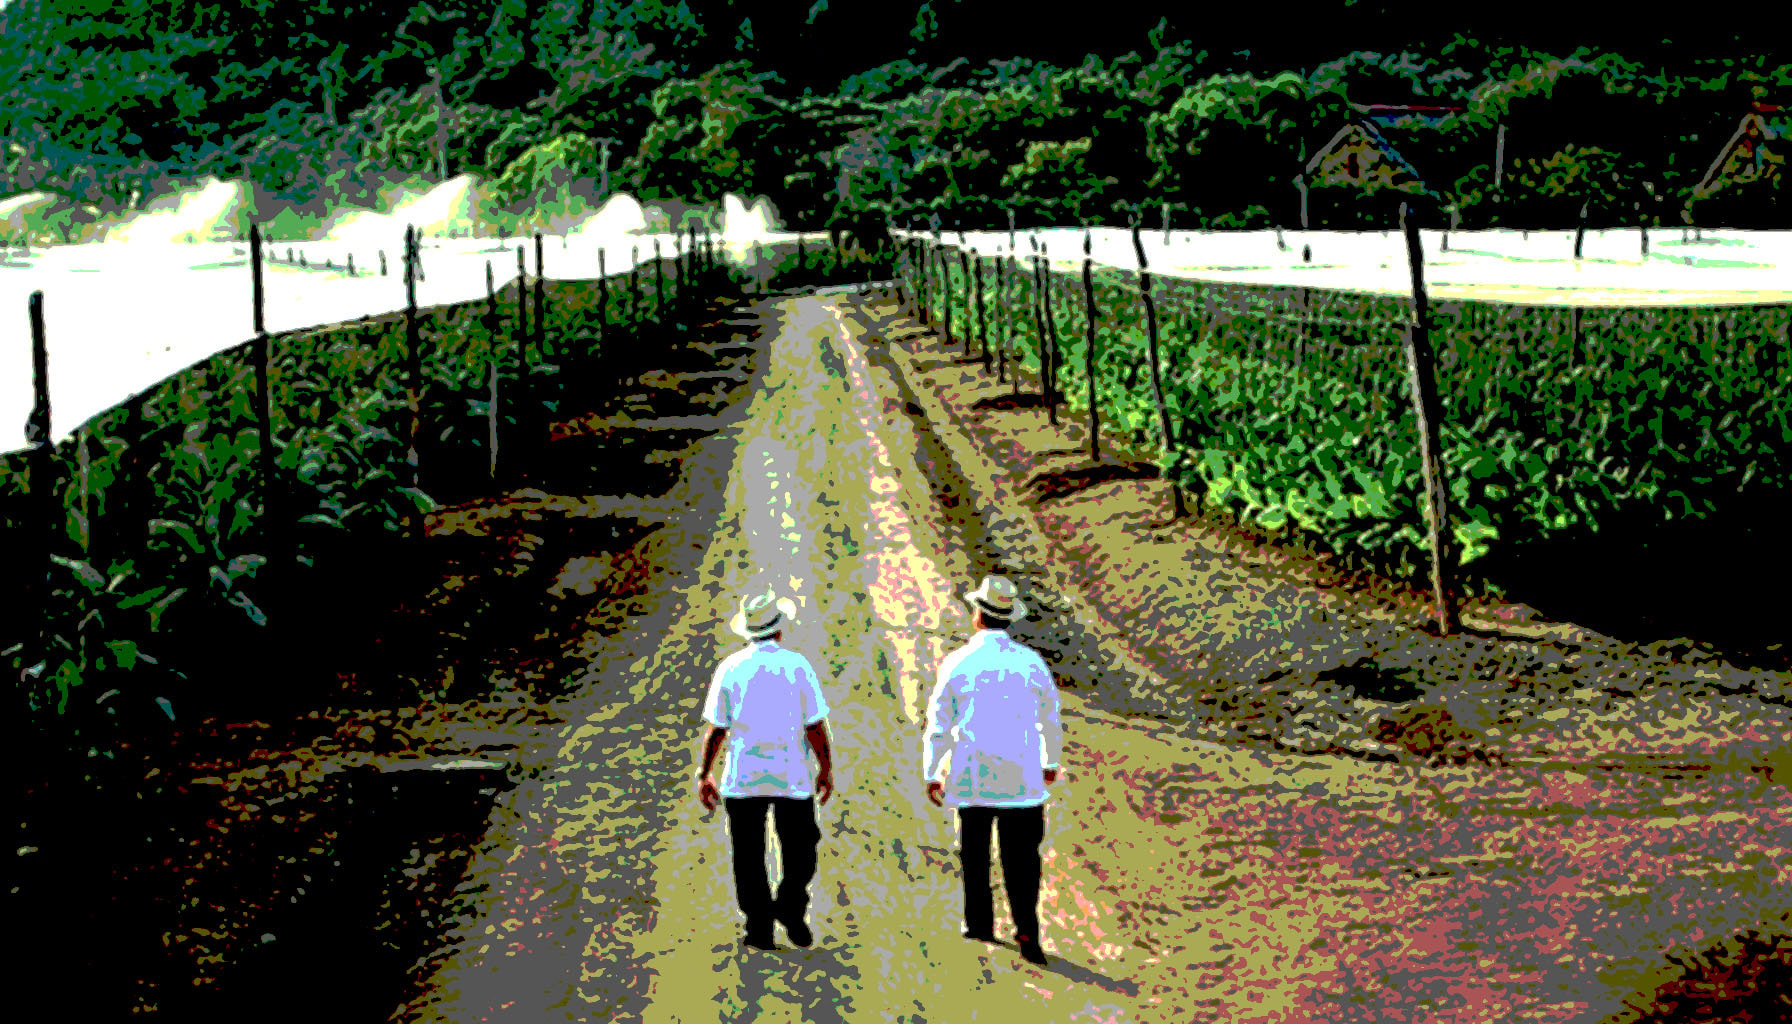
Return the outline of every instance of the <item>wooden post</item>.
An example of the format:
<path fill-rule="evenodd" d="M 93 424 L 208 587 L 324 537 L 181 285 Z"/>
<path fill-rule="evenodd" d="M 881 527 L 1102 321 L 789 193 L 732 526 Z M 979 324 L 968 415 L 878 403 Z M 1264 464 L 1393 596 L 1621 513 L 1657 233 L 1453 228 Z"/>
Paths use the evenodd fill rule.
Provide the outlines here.
<path fill-rule="evenodd" d="M 1041 377 L 1042 399 L 1047 408 L 1048 420 L 1052 425 L 1056 425 L 1056 397 L 1054 393 L 1053 362 L 1055 355 L 1055 326 L 1050 305 L 1049 274 L 1046 265 L 1046 256 L 1044 246 L 1038 244 L 1035 234 L 1036 249 L 1035 262 L 1036 288 L 1039 300 Z"/>
<path fill-rule="evenodd" d="M 519 244 L 516 249 L 518 277 L 517 286 L 517 337 L 520 374 L 527 375 L 530 365 L 528 340 L 529 330 L 527 295 L 527 276 L 525 248 Z"/>
<path fill-rule="evenodd" d="M 353 255 L 351 252 L 347 257 L 346 268 L 347 276 L 351 277 L 355 277 L 356 273 Z"/>
<path fill-rule="evenodd" d="M 1083 282 L 1085 297 L 1086 328 L 1085 361 L 1089 407 L 1090 457 L 1092 462 L 1100 462 L 1099 435 L 1099 420 L 1096 379 L 1097 367 L 1097 333 L 1092 271 L 1092 232 L 1086 227 L 1084 245 Z"/>
<path fill-rule="evenodd" d="M 943 348 L 950 349 L 953 339 L 953 305 L 954 301 L 953 286 L 950 280 L 949 267 L 944 244 L 936 240 L 936 257 L 941 277 L 941 302 L 944 318 Z"/>
<path fill-rule="evenodd" d="M 1007 318 L 1005 314 L 1006 280 L 1005 269 L 1009 258 L 1002 256 L 998 245 L 998 254 L 995 259 L 995 276 L 994 299 L 997 312 L 996 325 L 995 359 L 999 383 L 1006 383 L 1006 355 L 1004 347 L 1007 330 Z"/>
<path fill-rule="evenodd" d="M 416 302 L 417 267 L 419 255 L 417 233 L 415 227 L 407 229 L 405 255 L 406 308 L 405 312 L 406 358 L 408 370 L 408 398 L 409 418 L 407 462 L 410 468 L 409 486 L 419 489 L 421 485 L 417 444 L 421 429 L 420 416 L 422 381 L 420 334 Z M 422 536 L 419 528 L 413 535 Z"/>
<path fill-rule="evenodd" d="M 262 534 L 266 547 L 269 590 L 263 593 L 264 614 L 275 612 L 279 593 L 273 589 L 282 582 L 290 553 L 286 543 L 285 514 L 276 472 L 276 458 L 271 413 L 271 339 L 266 329 L 262 241 L 259 225 L 252 223 L 250 229 L 250 256 L 252 283 L 252 322 L 255 338 L 252 348 L 256 387 L 254 403 L 258 436 L 258 473 L 262 489 Z M 270 615 L 267 621 L 275 622 L 280 616 Z"/>
<path fill-rule="evenodd" d="M 1295 183 L 1300 199 L 1300 224 L 1303 231 L 1310 230 L 1308 190 L 1304 174 L 1296 174 Z"/>
<path fill-rule="evenodd" d="M 40 682 L 50 676 L 54 670 L 49 665 L 51 621 L 49 602 L 52 595 L 53 552 L 60 546 L 64 515 L 57 487 L 47 363 L 47 352 L 42 291 L 33 291 L 29 297 L 28 308 L 32 347 L 34 402 L 26 427 L 26 440 L 33 446 L 30 456 L 30 491 L 39 515 L 45 541 L 42 551 L 42 572 L 27 574 L 24 606 L 38 616 L 37 648 L 20 661 L 27 669 L 41 661 L 45 663 L 39 677 Z M 34 592 L 41 586 L 41 596 Z"/>
<path fill-rule="evenodd" d="M 640 250 L 638 245 L 631 247 L 631 260 L 627 292 L 628 299 L 629 321 L 632 333 L 638 331 L 640 316 L 639 262 Z"/>
<path fill-rule="evenodd" d="M 972 288 L 971 275 L 971 266 L 967 249 L 961 245 L 958 252 L 960 264 L 966 290 L 967 300 L 971 295 Z M 964 341 L 965 354 L 968 358 L 972 341 L 970 327 L 967 323 Z M 967 321 L 970 317 L 970 311 L 967 310 Z"/>
<path fill-rule="evenodd" d="M 1587 224 L 1588 210 L 1588 204 L 1584 203 L 1579 211 L 1578 223 L 1574 243 L 1574 259 L 1578 260 L 1582 258 L 1582 247 Z"/>
<path fill-rule="evenodd" d="M 607 340 L 607 328 L 610 317 L 610 301 L 606 265 L 606 250 L 601 246 L 598 253 L 599 261 L 599 275 L 598 279 L 599 301 L 598 332 L 600 356 L 608 354 L 605 348 Z"/>
<path fill-rule="evenodd" d="M 983 286 L 983 265 L 980 257 L 974 249 L 971 254 L 975 258 L 973 262 L 975 269 L 974 285 L 975 307 L 977 322 L 977 336 L 982 355 L 983 369 L 987 373 L 991 359 L 988 341 Z"/>
<path fill-rule="evenodd" d="M 498 481 L 499 426 L 500 422 L 499 403 L 499 383 L 501 352 L 494 273 L 491 261 L 487 260 L 486 265 L 487 302 L 485 314 L 485 325 L 488 335 L 489 359 L 488 439 L 489 461 L 489 477 L 494 487 Z"/>
<path fill-rule="evenodd" d="M 1046 386 L 1046 364 L 1047 356 L 1043 288 L 1043 274 L 1041 270 L 1038 239 L 1036 234 L 1030 237 L 1031 259 L 1034 279 L 1030 305 L 1035 318 L 1036 340 L 1040 365 L 1039 377 L 1042 403 L 1050 396 Z M 1018 395 L 1018 363 L 1015 388 Z"/>
<path fill-rule="evenodd" d="M 543 264 L 543 235 L 537 231 L 534 236 L 536 264 L 536 272 L 533 289 L 534 297 L 534 314 L 533 323 L 535 347 L 538 362 L 547 358 L 548 344 L 545 332 L 545 272 Z"/>
<path fill-rule="evenodd" d="M 380 277 L 387 277 L 388 273 L 386 255 L 383 250 L 379 251 Z"/>
<path fill-rule="evenodd" d="M 656 238 L 653 243 L 654 259 L 655 297 L 656 295 L 655 318 L 656 323 L 664 325 L 664 314 L 665 302 L 660 241 Z"/>
<path fill-rule="evenodd" d="M 1496 138 L 1496 151 L 1494 161 L 1493 187 L 1496 191 L 1500 189 L 1503 176 L 1503 162 L 1506 133 L 1506 127 L 1502 122 L 1498 127 Z"/>
<path fill-rule="evenodd" d="M 1180 486 L 1175 476 L 1177 461 L 1173 457 L 1176 452 L 1176 444 L 1162 384 L 1158 343 L 1158 327 L 1154 300 L 1151 290 L 1151 277 L 1139 230 L 1139 222 L 1135 219 L 1132 228 L 1133 243 L 1138 260 L 1141 295 L 1146 314 L 1148 357 L 1151 381 L 1166 455 L 1173 456 L 1165 475 L 1169 482 L 1172 496 L 1173 518 L 1180 519 L 1187 515 Z"/>
<path fill-rule="evenodd" d="M 1413 285 L 1412 318 L 1406 337 L 1406 352 L 1419 440 L 1421 465 L 1425 492 L 1423 506 L 1426 516 L 1431 559 L 1431 580 L 1440 634 L 1449 635 L 1458 630 L 1458 613 L 1450 586 L 1453 573 L 1447 557 L 1449 547 L 1447 503 L 1441 465 L 1440 430 L 1442 411 L 1434 380 L 1434 356 L 1430 345 L 1428 300 L 1423 275 L 1423 255 L 1416 218 L 1409 216 L 1406 204 L 1401 204 L 1401 217 L 1408 253 Z"/>
<path fill-rule="evenodd" d="M 1052 289 L 1052 276 L 1049 265 L 1049 245 L 1041 242 L 1042 297 L 1047 335 L 1046 350 L 1049 355 L 1046 364 L 1045 398 L 1048 406 L 1049 420 L 1054 426 L 1057 422 L 1056 407 L 1061 398 L 1057 385 L 1062 356 L 1054 310 L 1051 305 Z"/>
<path fill-rule="evenodd" d="M 1167 246 L 1171 240 L 1171 216 L 1170 203 L 1164 201 L 1161 205 L 1164 242 Z M 1305 226 L 1304 215 L 1303 217 L 1303 227 Z"/>

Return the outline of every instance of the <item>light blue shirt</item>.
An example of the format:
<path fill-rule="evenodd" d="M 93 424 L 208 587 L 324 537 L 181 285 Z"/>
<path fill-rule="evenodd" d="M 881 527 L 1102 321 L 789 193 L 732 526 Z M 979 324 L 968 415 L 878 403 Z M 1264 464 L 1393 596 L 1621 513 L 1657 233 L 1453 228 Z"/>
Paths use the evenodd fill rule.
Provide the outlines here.
<path fill-rule="evenodd" d="M 923 746 L 923 779 L 943 782 L 948 806 L 1018 807 L 1043 804 L 1047 794 L 1042 772 L 1059 767 L 1062 737 L 1059 698 L 1055 682 L 1041 655 L 998 630 L 980 630 L 966 645 L 944 658 L 928 707 L 928 727 Z"/>
<path fill-rule="evenodd" d="M 729 730 L 720 793 L 725 798 L 760 797 L 807 798 L 813 794 L 807 760 L 805 728 L 823 721 L 829 711 L 812 664 L 801 654 L 781 648 L 777 641 L 754 642 L 725 659 L 714 673 L 702 716 L 710 725 Z"/>

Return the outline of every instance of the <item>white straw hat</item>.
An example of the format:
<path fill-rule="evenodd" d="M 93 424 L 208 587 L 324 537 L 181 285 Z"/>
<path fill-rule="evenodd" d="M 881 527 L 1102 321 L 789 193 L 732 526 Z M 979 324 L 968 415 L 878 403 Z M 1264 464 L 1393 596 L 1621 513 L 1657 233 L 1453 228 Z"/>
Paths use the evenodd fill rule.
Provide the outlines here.
<path fill-rule="evenodd" d="M 963 599 L 972 606 L 995 617 L 1011 621 L 1026 618 L 1028 613 L 1025 604 L 1018 599 L 1015 585 L 1004 576 L 986 576 L 977 589 L 963 595 Z"/>
<path fill-rule="evenodd" d="M 787 598 L 778 598 L 773 591 L 768 590 L 762 594 L 743 599 L 740 608 L 731 619 L 729 627 L 735 634 L 751 641 L 760 641 L 781 630 L 785 619 L 795 620 L 796 608 L 794 602 Z"/>

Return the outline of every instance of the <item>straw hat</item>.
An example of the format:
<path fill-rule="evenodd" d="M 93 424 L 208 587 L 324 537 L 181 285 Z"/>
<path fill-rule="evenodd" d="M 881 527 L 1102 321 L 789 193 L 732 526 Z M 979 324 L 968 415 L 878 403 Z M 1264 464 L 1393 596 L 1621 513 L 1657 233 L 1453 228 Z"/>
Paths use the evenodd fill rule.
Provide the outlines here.
<path fill-rule="evenodd" d="M 1028 614 L 1026 606 L 1018 599 L 1015 585 L 1004 576 L 986 576 L 977 589 L 962 595 L 964 600 L 974 608 L 986 612 L 992 616 L 1011 621 L 1025 618 Z"/>
<path fill-rule="evenodd" d="M 731 619 L 729 627 L 732 632 L 750 641 L 760 641 L 781 630 L 785 619 L 795 620 L 796 604 L 788 598 L 778 598 L 773 591 L 769 590 L 762 594 L 742 599 L 740 608 Z"/>

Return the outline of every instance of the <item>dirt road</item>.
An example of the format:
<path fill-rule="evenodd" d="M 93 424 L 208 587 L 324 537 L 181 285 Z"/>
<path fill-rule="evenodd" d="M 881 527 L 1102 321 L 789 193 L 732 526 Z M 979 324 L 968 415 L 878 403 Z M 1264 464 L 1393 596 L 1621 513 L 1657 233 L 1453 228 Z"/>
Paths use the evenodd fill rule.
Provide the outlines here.
<path fill-rule="evenodd" d="M 689 451 L 679 484 L 654 507 L 693 506 L 651 537 L 658 582 L 618 610 L 630 627 L 589 650 L 590 668 L 559 732 L 518 758 L 541 769 L 503 801 L 465 887 L 473 907 L 403 1016 L 427 1021 L 808 1021 L 1569 1020 L 1609 1018 L 1661 973 L 1663 946 L 1722 936 L 1792 909 L 1792 802 L 1745 775 L 1682 792 L 1660 778 L 1525 777 L 1484 768 L 1426 769 L 1217 746 L 1116 719 L 1065 690 L 1067 776 L 1049 804 L 1043 905 L 1048 968 L 958 937 L 959 886 L 949 816 L 925 802 L 918 780 L 920 705 L 939 659 L 968 625 L 955 594 L 995 565 L 962 545 L 929 477 L 904 389 L 877 358 L 861 300 L 835 293 L 765 303 L 770 338 L 762 380 L 716 435 Z M 821 813 L 823 841 L 813 903 L 814 949 L 742 954 L 722 815 L 703 812 L 692 780 L 701 701 L 712 666 L 736 644 L 723 627 L 737 594 L 768 582 L 796 597 L 800 615 L 785 641 L 817 663 L 832 707 L 839 793 Z M 1011 932 L 998 898 L 998 935 Z"/>

